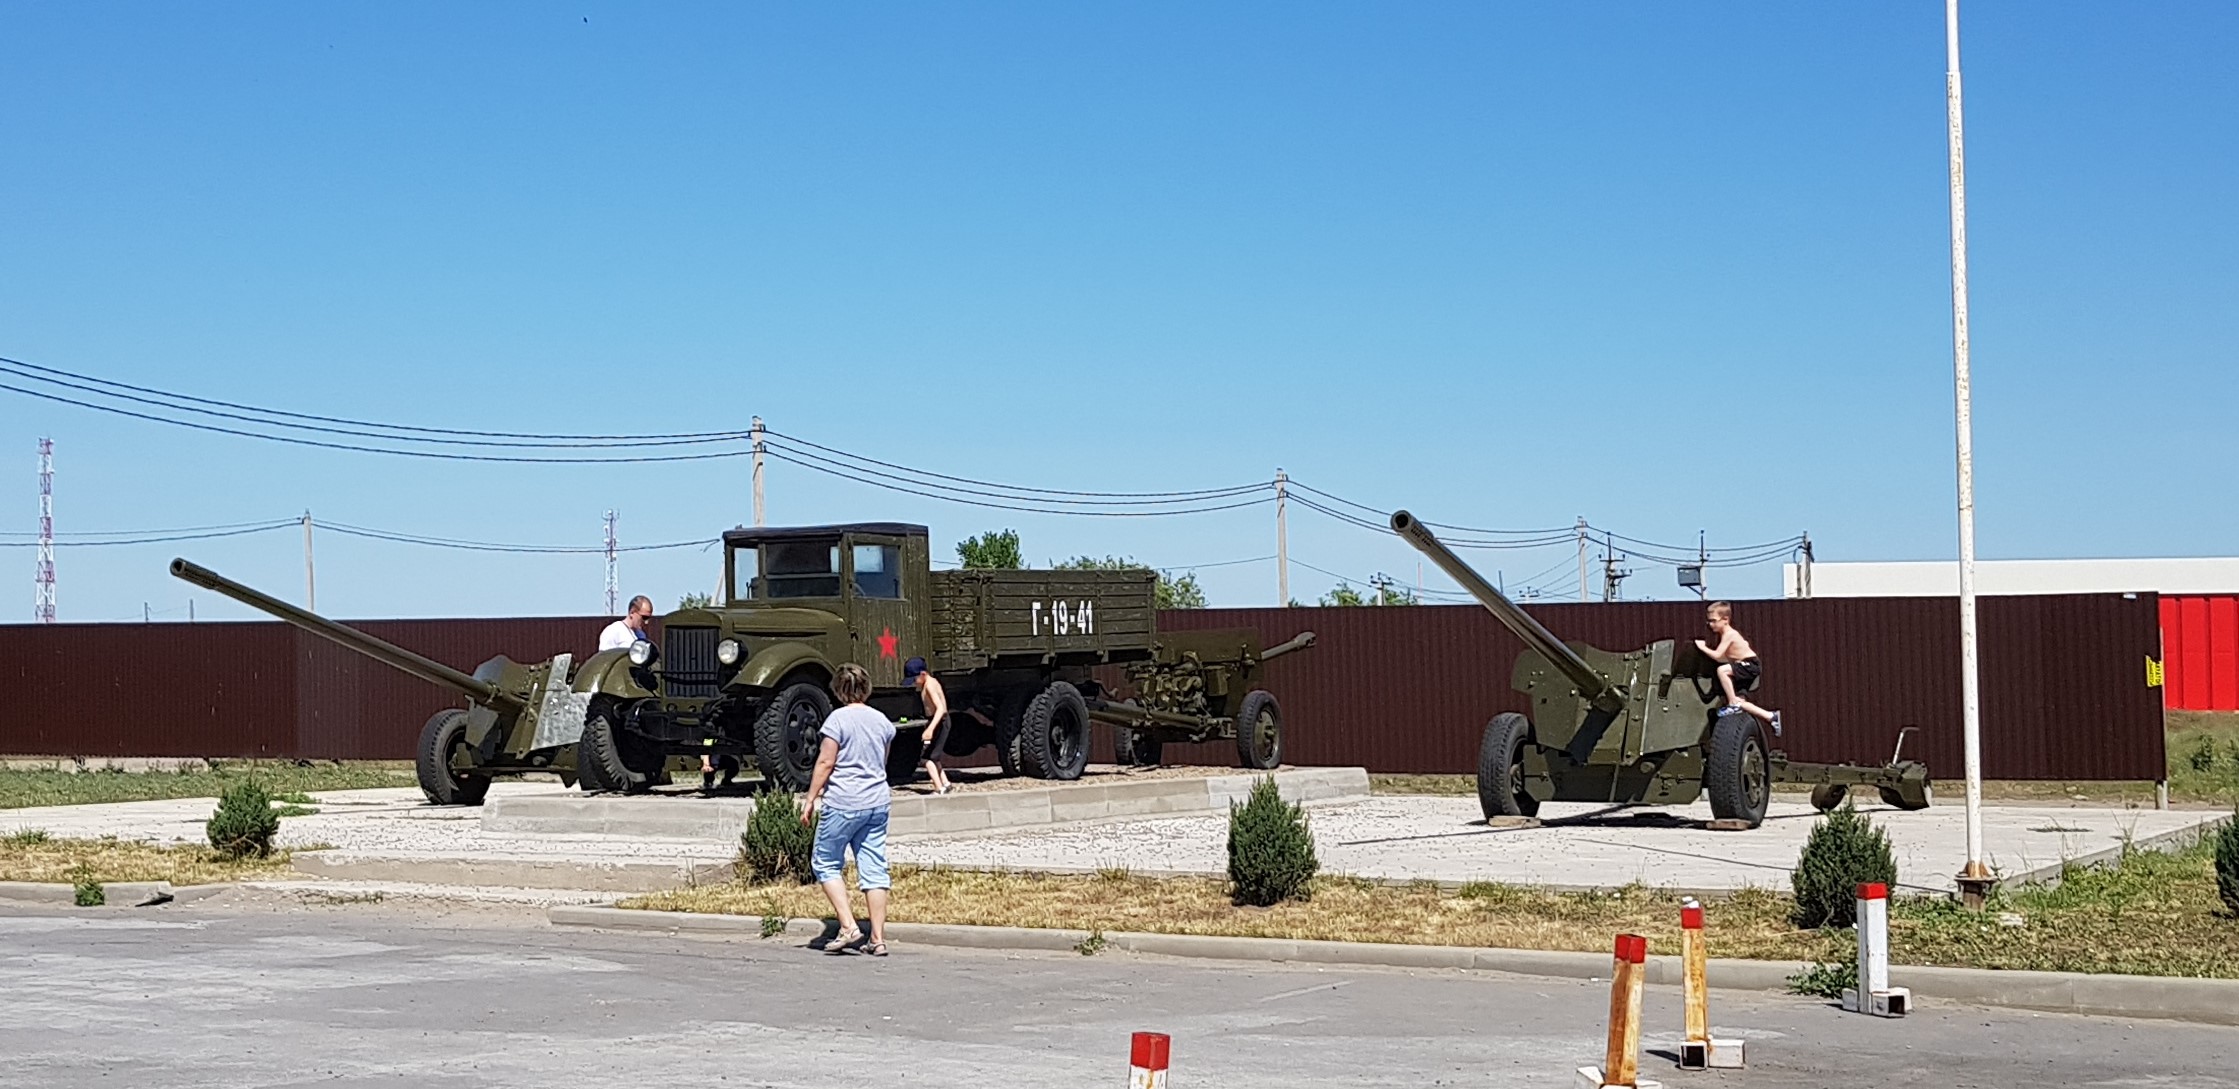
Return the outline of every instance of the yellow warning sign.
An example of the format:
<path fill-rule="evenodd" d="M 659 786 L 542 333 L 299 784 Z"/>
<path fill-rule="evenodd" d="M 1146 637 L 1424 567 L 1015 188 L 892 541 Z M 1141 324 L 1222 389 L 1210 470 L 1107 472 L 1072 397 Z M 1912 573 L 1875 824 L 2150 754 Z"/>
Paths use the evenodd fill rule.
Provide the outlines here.
<path fill-rule="evenodd" d="M 2146 687 L 2161 687 L 2164 682 L 2164 667 L 2162 663 L 2148 657 L 2146 661 Z"/>

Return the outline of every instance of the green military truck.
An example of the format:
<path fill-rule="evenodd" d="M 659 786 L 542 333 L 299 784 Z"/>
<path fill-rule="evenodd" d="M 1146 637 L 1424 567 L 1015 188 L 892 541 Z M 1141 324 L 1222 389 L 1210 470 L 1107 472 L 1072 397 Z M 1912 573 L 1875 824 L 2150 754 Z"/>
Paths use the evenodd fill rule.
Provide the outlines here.
<path fill-rule="evenodd" d="M 945 750 L 960 757 L 992 744 L 1005 771 L 1058 780 L 1078 779 L 1087 763 L 1092 721 L 1111 726 L 1122 762 L 1155 765 L 1164 743 L 1234 739 L 1244 767 L 1273 768 L 1281 759 L 1281 711 L 1272 695 L 1252 686 L 1261 662 L 1312 645 L 1311 632 L 1267 649 L 1250 629 L 1159 634 L 1153 572 L 1098 570 L 933 570 L 924 526 L 896 522 L 734 530 L 724 535 L 727 601 L 664 616 L 658 641 L 593 656 L 576 673 L 572 689 L 588 701 L 577 766 L 585 789 L 637 792 L 652 786 L 670 756 L 706 754 L 753 761 L 769 781 L 797 791 L 809 784 L 835 668 L 852 660 L 868 669 L 874 686 L 873 705 L 893 717 L 920 716 L 919 696 L 902 681 L 905 661 L 920 656 L 943 685 L 953 712 Z M 923 759 L 921 730 L 904 729 L 895 737 L 889 777 L 903 783 Z M 1124 670 L 1126 698 L 1099 683 L 1099 666 Z"/>

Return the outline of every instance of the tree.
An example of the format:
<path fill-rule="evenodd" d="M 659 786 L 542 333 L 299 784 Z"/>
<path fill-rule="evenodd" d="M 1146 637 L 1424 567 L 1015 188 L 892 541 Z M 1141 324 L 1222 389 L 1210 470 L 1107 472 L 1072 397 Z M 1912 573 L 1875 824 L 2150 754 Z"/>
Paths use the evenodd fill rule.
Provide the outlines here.
<path fill-rule="evenodd" d="M 1319 604 L 1326 607 L 1345 607 L 1399 605 L 1414 605 L 1420 603 L 1414 592 L 1404 587 L 1397 586 L 1386 579 L 1379 578 L 1372 593 L 1366 594 L 1342 581 L 1320 599 Z"/>
<path fill-rule="evenodd" d="M 713 604 L 713 596 L 705 592 L 693 592 L 684 594 L 679 600 L 678 609 L 710 608 Z"/>
<path fill-rule="evenodd" d="M 1199 609 L 1207 607 L 1207 598 L 1194 573 L 1173 577 L 1164 572 L 1157 572 L 1156 607 L 1163 609 Z M 1054 568 L 1062 570 L 1117 570 L 1156 571 L 1148 566 L 1132 559 L 1108 556 L 1100 559 L 1086 556 L 1078 556 L 1073 559 L 1052 564 Z"/>
<path fill-rule="evenodd" d="M 955 546 L 956 555 L 964 569 L 992 569 L 1015 570 L 1024 566 L 1019 534 L 1013 528 L 997 531 L 989 531 L 959 542 Z"/>
<path fill-rule="evenodd" d="M 1327 607 L 1354 607 L 1370 605 L 1370 600 L 1350 585 L 1342 581 L 1319 599 L 1319 605 Z"/>

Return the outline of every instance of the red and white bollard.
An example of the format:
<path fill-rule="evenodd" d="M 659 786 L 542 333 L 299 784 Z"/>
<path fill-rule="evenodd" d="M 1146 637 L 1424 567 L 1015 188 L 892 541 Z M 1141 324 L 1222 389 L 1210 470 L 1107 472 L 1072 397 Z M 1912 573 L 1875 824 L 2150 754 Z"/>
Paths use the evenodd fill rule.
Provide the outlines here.
<path fill-rule="evenodd" d="M 1131 1048 L 1130 1089 L 1166 1089 L 1170 1050 L 1170 1036 L 1160 1033 L 1138 1032 L 1133 1034 Z"/>
<path fill-rule="evenodd" d="M 1707 1008 L 1707 951 L 1703 907 L 1690 898 L 1682 908 L 1682 928 L 1686 1037 L 1680 1046 L 1680 1064 L 1681 1069 L 1740 1068 L 1745 1065 L 1744 1041 L 1737 1039 L 1715 1039 L 1710 1036 Z"/>
<path fill-rule="evenodd" d="M 1879 882 L 1858 884 L 1856 895 L 1856 918 L 1858 987 L 1842 992 L 1843 1009 L 1884 1017 L 1900 1017 L 1907 1014 L 1911 1005 L 1909 988 L 1891 988 L 1888 979 L 1887 885 Z"/>
<path fill-rule="evenodd" d="M 1604 1065 L 1576 1068 L 1576 1085 L 1583 1089 L 1661 1089 L 1661 1083 L 1637 1077 L 1637 1062 L 1640 1046 L 1640 1017 L 1645 976 L 1646 939 L 1638 935 L 1623 934 L 1616 937 L 1613 964 L 1610 1015 Z"/>

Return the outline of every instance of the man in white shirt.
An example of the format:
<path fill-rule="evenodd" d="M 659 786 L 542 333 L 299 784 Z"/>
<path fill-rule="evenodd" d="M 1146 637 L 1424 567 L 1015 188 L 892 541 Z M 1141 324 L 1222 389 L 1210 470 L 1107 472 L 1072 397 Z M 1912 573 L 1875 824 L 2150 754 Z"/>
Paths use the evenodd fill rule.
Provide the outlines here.
<path fill-rule="evenodd" d="M 601 632 L 597 649 L 601 652 L 618 649 L 627 649 L 635 642 L 649 639 L 646 630 L 652 611 L 652 603 L 648 597 L 641 595 L 631 598 L 626 616 L 611 623 Z"/>

